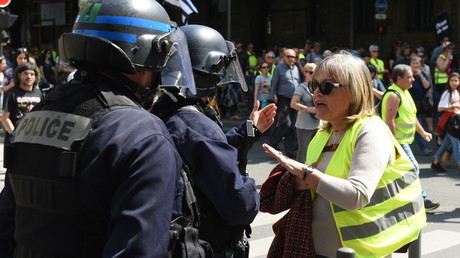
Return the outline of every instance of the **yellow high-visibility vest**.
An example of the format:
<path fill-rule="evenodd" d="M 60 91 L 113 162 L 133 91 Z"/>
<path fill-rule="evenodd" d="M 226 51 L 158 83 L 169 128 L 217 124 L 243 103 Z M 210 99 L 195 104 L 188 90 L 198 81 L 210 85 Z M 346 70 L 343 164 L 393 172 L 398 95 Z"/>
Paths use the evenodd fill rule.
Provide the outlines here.
<path fill-rule="evenodd" d="M 448 74 L 445 72 L 441 72 L 437 66 L 435 68 L 434 78 L 435 76 L 435 84 L 444 84 L 448 82 Z M 443 54 L 439 55 L 442 59 L 446 59 L 447 57 Z"/>
<path fill-rule="evenodd" d="M 400 94 L 401 100 L 401 104 L 398 109 L 398 115 L 395 119 L 395 132 L 394 136 L 400 144 L 408 143 L 409 144 L 413 142 L 416 129 L 416 118 L 417 109 L 415 104 L 408 90 L 403 90 L 394 84 L 388 88 L 396 91 Z M 382 100 L 382 112 L 381 116 L 382 120 L 386 121 L 386 104 L 388 99 L 391 94 L 386 94 Z"/>
<path fill-rule="evenodd" d="M 358 119 L 346 132 L 324 173 L 344 180 L 348 177 L 357 137 L 363 125 L 372 120 L 376 121 L 386 128 L 395 148 L 394 161 L 387 166 L 368 204 L 359 210 L 346 210 L 330 203 L 332 213 L 342 245 L 355 249 L 357 258 L 382 257 L 387 256 L 406 244 L 417 239 L 421 229 L 426 226 L 426 217 L 420 182 L 415 172 L 413 165 L 384 122 L 375 116 Z M 319 161 L 320 156 L 332 133 L 321 129 L 317 133 L 309 145 L 307 156 L 307 164 Z M 313 199 L 316 193 L 312 189 Z"/>
<path fill-rule="evenodd" d="M 371 64 L 375 66 L 377 71 L 380 72 L 384 70 L 384 62 L 380 59 L 376 59 L 376 60 L 372 58 L 371 57 L 370 62 Z M 377 75 L 380 81 L 383 81 L 384 78 L 382 73 L 378 73 L 378 75 Z"/>

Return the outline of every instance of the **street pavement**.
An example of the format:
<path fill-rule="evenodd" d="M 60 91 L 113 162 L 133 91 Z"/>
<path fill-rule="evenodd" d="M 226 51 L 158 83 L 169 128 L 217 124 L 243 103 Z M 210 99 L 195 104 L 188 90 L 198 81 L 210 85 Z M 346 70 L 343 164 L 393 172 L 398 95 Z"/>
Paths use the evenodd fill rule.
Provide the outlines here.
<path fill-rule="evenodd" d="M 431 171 L 430 166 L 432 160 L 432 156 L 422 156 L 416 144 L 412 144 L 412 148 L 420 165 L 420 176 L 423 189 L 427 192 L 428 196 L 432 201 L 441 203 L 441 206 L 433 213 L 427 215 L 427 227 L 423 228 L 421 239 L 422 239 L 421 252 L 423 258 L 441 258 L 460 257 L 459 253 L 460 247 L 460 176 L 457 169 L 452 167 L 447 168 L 448 173 L 440 174 Z M 274 215 L 263 213 L 260 212 L 252 224 L 253 233 L 250 239 L 250 258 L 265 258 L 274 235 L 271 228 L 272 224 L 281 218 L 285 213 Z M 248 156 L 248 169 L 250 176 L 254 178 L 259 189 L 271 170 L 276 164 L 276 160 L 265 154 L 261 146 L 267 139 L 263 138 L 255 143 Z M 231 127 L 240 125 L 243 121 L 235 121 L 223 119 L 225 131 Z M 4 177 L 5 170 L 0 167 L 0 189 L 3 189 Z M 3 164 L 3 138 L 0 138 L 0 164 Z M 394 254 L 393 257 L 399 258 L 408 257 L 408 254 Z M 429 146 L 434 150 L 437 148 L 433 142 Z"/>

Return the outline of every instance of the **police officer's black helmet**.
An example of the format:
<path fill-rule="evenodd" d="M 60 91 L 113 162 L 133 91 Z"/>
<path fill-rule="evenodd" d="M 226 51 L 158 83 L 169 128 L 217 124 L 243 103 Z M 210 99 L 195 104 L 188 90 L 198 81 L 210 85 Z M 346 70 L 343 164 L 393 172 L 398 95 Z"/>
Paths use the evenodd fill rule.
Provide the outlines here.
<path fill-rule="evenodd" d="M 180 91 L 180 95 L 189 99 L 195 99 L 214 94 L 217 85 L 232 82 L 240 83 L 244 89 L 247 89 L 236 54 L 236 50 L 233 44 L 225 40 L 221 34 L 215 30 L 209 27 L 201 25 L 186 25 L 180 27 L 186 37 L 196 88 L 196 94 L 191 94 L 186 88 L 176 89 Z M 175 85 L 162 85 L 162 87 L 170 87 L 169 91 L 175 91 L 171 88 Z M 167 76 L 168 71 L 163 72 L 163 78 Z"/>
<path fill-rule="evenodd" d="M 72 33 L 64 33 L 59 40 L 60 57 L 78 69 L 98 68 L 102 67 L 121 72 L 132 74 L 137 74 L 139 70 L 162 71 L 166 65 L 172 53 L 172 47 L 174 40 L 174 32 L 177 26 L 170 20 L 168 15 L 162 6 L 154 0 L 88 0 L 80 10 L 74 24 Z"/>

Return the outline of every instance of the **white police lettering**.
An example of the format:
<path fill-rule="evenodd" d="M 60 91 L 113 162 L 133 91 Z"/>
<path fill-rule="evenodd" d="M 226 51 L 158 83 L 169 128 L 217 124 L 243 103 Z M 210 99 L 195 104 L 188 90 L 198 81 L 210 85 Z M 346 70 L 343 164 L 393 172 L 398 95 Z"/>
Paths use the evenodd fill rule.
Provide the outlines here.
<path fill-rule="evenodd" d="M 73 142 L 84 139 L 91 129 L 91 119 L 81 116 L 66 113 L 51 111 L 37 111 L 26 114 L 13 133 L 13 143 L 29 143 L 46 145 L 65 149 L 69 151 Z"/>

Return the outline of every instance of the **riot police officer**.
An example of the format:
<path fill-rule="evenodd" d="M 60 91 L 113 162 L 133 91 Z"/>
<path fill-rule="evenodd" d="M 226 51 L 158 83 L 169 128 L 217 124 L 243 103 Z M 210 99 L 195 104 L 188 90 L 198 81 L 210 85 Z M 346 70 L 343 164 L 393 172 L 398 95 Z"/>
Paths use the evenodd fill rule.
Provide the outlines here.
<path fill-rule="evenodd" d="M 245 124 L 238 128 L 233 128 L 225 134 L 219 124 L 217 112 L 207 105 L 216 92 L 216 86 L 231 82 L 238 82 L 245 88 L 244 78 L 236 56 L 235 48 L 231 42 L 227 42 L 218 32 L 211 28 L 199 25 L 187 25 L 181 27 L 186 36 L 196 85 L 196 95 L 192 94 L 189 89 L 175 86 L 164 81 L 162 87 L 165 92 L 158 98 L 153 107 L 153 112 L 163 119 L 185 164 L 190 168 L 191 181 L 193 183 L 201 213 L 199 230 L 200 238 L 210 243 L 214 252 L 214 257 L 242 257 L 242 253 L 246 253 L 243 232 L 254 219 L 259 209 L 259 197 L 254 180 L 246 175 L 243 163 L 248 151 L 254 142 L 254 136 L 259 136 L 273 123 L 276 108 L 273 104 L 258 112 L 258 102 L 250 118 L 254 121 L 255 128 L 249 123 L 248 129 Z M 171 77 L 167 70 L 161 75 L 165 79 Z"/>
<path fill-rule="evenodd" d="M 173 54 L 188 60 L 188 53 L 181 57 L 181 32 L 170 20 L 164 9 L 154 0 L 137 1 L 131 0 L 88 0 L 80 11 L 74 25 L 72 33 L 64 33 L 59 40 L 60 57 L 79 70 L 75 78 L 68 84 L 59 86 L 28 115 L 24 117 L 13 133 L 13 149 L 4 189 L 0 198 L 0 257 L 11 257 L 19 257 L 165 257 L 167 252 L 172 209 L 178 186 L 181 161 L 173 142 L 163 122 L 141 107 L 158 85 L 159 75 Z"/>

